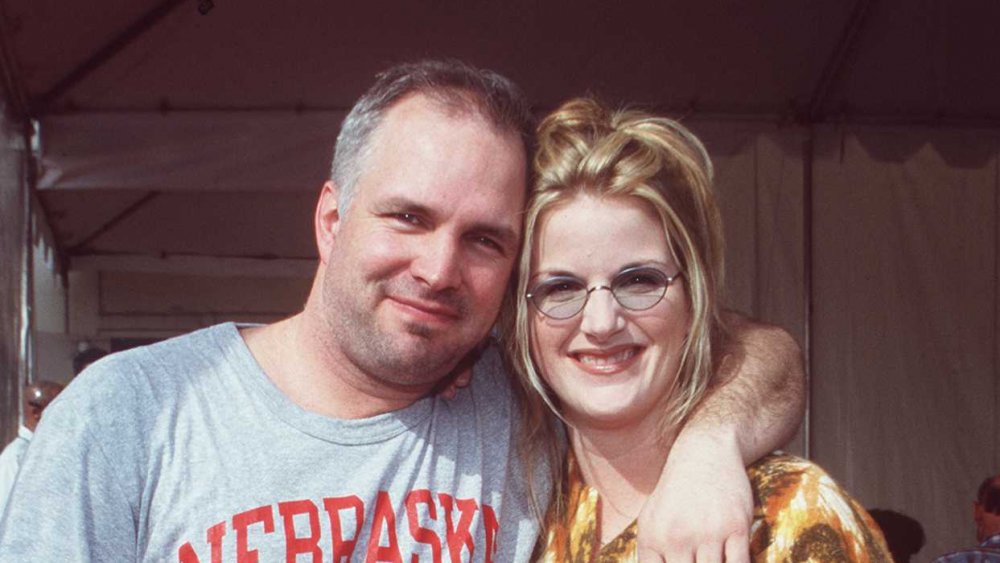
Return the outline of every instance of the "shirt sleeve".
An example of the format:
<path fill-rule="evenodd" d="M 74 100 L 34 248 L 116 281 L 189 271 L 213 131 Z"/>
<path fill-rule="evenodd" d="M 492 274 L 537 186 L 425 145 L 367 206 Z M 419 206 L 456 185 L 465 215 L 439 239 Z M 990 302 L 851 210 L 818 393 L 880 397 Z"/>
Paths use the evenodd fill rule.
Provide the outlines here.
<path fill-rule="evenodd" d="M 133 462 L 126 448 L 112 449 L 115 439 L 113 431 L 102 427 L 104 420 L 95 405 L 101 405 L 106 397 L 95 397 L 92 389 L 84 393 L 72 386 L 47 408 L 27 453 L 11 494 L 7 510 L 0 524 L 0 561 L 38 562 L 63 561 L 85 562 L 100 561 L 130 561 L 136 559 L 137 511 L 134 505 L 137 493 L 128 494 L 122 487 L 122 468 Z"/>
<path fill-rule="evenodd" d="M 6 447 L 0 455 L 0 516 L 2 516 L 10 494 L 15 478 L 17 475 L 19 464 L 17 448 L 20 437 Z"/>
<path fill-rule="evenodd" d="M 826 562 L 843 561 L 892 563 L 892 558 L 879 528 L 860 504 L 852 498 L 820 467 L 808 461 L 790 456 L 768 456 L 750 468 L 749 472 L 755 497 L 755 513 L 751 536 L 751 554 L 754 561 L 817 561 Z"/>

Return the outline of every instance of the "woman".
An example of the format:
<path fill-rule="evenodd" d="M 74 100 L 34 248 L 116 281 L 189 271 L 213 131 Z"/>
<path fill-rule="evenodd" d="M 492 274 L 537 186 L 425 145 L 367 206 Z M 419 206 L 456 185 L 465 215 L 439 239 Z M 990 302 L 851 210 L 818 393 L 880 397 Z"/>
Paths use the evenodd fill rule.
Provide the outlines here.
<path fill-rule="evenodd" d="M 701 143 L 679 123 L 639 112 L 611 112 L 592 100 L 578 99 L 565 104 L 541 122 L 535 168 L 537 178 L 525 220 L 526 234 L 518 284 L 516 317 L 513 321 L 513 360 L 532 399 L 526 413 L 529 449 L 544 450 L 554 443 L 544 412 L 545 405 L 565 422 L 570 448 L 536 555 L 543 561 L 619 561 L 635 559 L 635 518 L 655 485 L 681 424 L 706 393 L 726 333 L 718 298 L 724 266 L 721 222 L 711 187 L 711 163 Z M 750 549 L 753 560 L 891 561 L 882 538 L 867 514 L 818 467 L 790 456 L 769 456 L 749 469 L 756 502 Z"/>

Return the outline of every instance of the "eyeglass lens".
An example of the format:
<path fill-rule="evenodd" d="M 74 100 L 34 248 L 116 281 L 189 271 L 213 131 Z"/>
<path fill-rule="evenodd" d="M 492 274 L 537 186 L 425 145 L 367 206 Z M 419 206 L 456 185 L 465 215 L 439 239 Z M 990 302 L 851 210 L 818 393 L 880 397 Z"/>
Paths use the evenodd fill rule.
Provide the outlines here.
<path fill-rule="evenodd" d="M 649 267 L 627 269 L 613 278 L 610 287 L 598 286 L 588 289 L 581 280 L 567 276 L 553 277 L 542 282 L 528 295 L 532 302 L 543 314 L 556 319 L 568 319 L 582 311 L 591 293 L 599 289 L 609 289 L 620 305 L 627 309 L 637 311 L 651 308 L 661 300 L 667 288 L 676 276 L 670 277 L 657 269 Z"/>

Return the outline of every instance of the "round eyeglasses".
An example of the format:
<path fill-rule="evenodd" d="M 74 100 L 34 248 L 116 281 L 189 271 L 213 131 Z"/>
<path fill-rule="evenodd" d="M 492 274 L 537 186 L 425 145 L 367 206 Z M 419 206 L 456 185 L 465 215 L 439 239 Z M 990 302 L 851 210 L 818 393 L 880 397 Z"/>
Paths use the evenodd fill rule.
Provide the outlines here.
<path fill-rule="evenodd" d="M 591 293 L 601 289 L 609 290 L 620 305 L 626 309 L 634 311 L 642 311 L 653 307 L 662 299 L 671 283 L 680 276 L 681 272 L 668 276 L 660 270 L 650 267 L 637 267 L 624 270 L 614 277 L 609 285 L 601 285 L 588 288 L 581 280 L 570 276 L 555 276 L 542 281 L 526 294 L 527 299 L 543 314 L 553 319 L 562 320 L 568 319 L 580 313 L 585 307 Z"/>

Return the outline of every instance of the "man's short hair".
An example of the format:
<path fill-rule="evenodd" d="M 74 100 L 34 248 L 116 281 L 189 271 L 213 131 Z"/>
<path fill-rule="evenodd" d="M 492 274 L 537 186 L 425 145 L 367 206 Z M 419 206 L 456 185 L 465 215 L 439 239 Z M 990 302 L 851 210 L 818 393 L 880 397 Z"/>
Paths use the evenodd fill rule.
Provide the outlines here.
<path fill-rule="evenodd" d="M 996 515 L 1000 515 L 1000 475 L 986 478 L 980 485 L 977 496 L 977 501 L 983 511 Z"/>
<path fill-rule="evenodd" d="M 346 212 L 354 195 L 354 190 L 370 150 L 371 138 L 388 109 L 407 95 L 418 93 L 434 100 L 445 108 L 460 111 L 473 111 L 487 120 L 499 130 L 519 134 L 527 151 L 532 134 L 532 117 L 529 106 L 522 92 L 512 81 L 493 71 L 477 68 L 463 62 L 454 60 L 426 60 L 392 67 L 377 75 L 375 83 L 356 103 L 343 121 L 336 143 L 331 171 L 331 180 L 338 185 L 338 206 L 342 213 Z"/>

